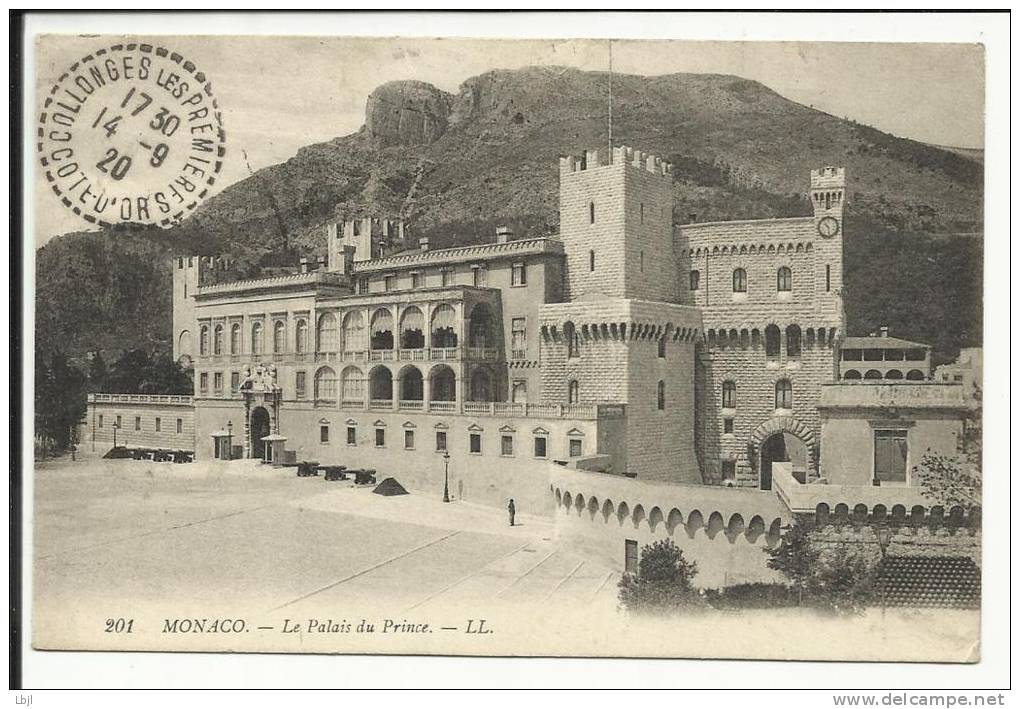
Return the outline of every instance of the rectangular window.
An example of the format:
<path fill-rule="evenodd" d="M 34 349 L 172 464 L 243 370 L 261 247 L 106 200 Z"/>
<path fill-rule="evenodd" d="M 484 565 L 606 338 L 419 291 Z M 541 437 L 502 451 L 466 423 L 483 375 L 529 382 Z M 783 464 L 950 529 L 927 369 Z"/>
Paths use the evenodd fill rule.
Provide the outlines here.
<path fill-rule="evenodd" d="M 156 416 L 155 421 L 155 429 L 156 433 L 161 431 L 161 418 Z"/>
<path fill-rule="evenodd" d="M 724 434 L 730 434 L 734 433 L 734 418 L 725 418 L 724 421 Z"/>
<path fill-rule="evenodd" d="M 417 289 L 421 287 L 421 274 L 417 272 L 411 272 L 411 285 L 412 289 Z"/>
<path fill-rule="evenodd" d="M 115 424 L 116 428 L 121 429 L 122 427 L 122 419 L 121 415 L 116 415 L 116 417 Z"/>
<path fill-rule="evenodd" d="M 690 270 L 690 278 L 689 289 L 693 291 L 699 290 L 700 286 L 700 274 L 698 270 Z"/>
<path fill-rule="evenodd" d="M 722 478 L 724 480 L 734 480 L 736 473 L 736 461 L 732 460 L 725 460 L 721 462 Z"/>
<path fill-rule="evenodd" d="M 451 269 L 442 269 L 440 273 L 441 277 L 441 285 L 445 287 L 451 285 L 453 280 L 453 275 Z"/>
<path fill-rule="evenodd" d="M 404 430 L 404 449 L 414 449 L 414 430 Z"/>
<path fill-rule="evenodd" d="M 534 456 L 537 458 L 543 458 L 547 457 L 547 439 L 543 436 L 536 436 L 534 439 Z"/>
<path fill-rule="evenodd" d="M 629 574 L 638 574 L 639 569 L 638 556 L 638 544 L 636 540 L 627 539 L 625 542 L 625 572 Z"/>
<path fill-rule="evenodd" d="M 141 428 L 141 417 L 137 416 L 136 416 L 134 420 L 134 430 L 139 431 Z"/>
<path fill-rule="evenodd" d="M 447 451 L 447 433 L 444 431 L 436 431 L 436 451 L 441 451 L 439 452 Z"/>
<path fill-rule="evenodd" d="M 487 279 L 487 275 L 486 268 L 482 266 L 474 266 L 472 270 L 473 285 L 477 287 L 482 287 L 486 285 Z"/>
<path fill-rule="evenodd" d="M 231 385 L 231 392 L 235 394 L 238 392 L 240 384 L 240 372 L 231 372 L 230 387 Z"/>
<path fill-rule="evenodd" d="M 385 429 L 381 428 L 375 428 L 375 443 L 376 447 L 385 447 Z"/>
<path fill-rule="evenodd" d="M 103 428 L 103 416 L 101 413 L 98 418 L 98 426 L 99 428 Z"/>
<path fill-rule="evenodd" d="M 320 443 L 324 444 L 329 443 L 329 424 L 320 424 L 319 431 Z"/>
<path fill-rule="evenodd" d="M 208 390 L 208 373 L 202 372 L 199 377 L 199 389 L 201 394 L 205 394 Z"/>
<path fill-rule="evenodd" d="M 388 292 L 396 289 L 396 277 L 392 275 L 388 275 L 384 277 L 384 290 Z"/>
<path fill-rule="evenodd" d="M 481 452 L 481 435 L 477 433 L 471 433 L 469 439 L 469 450 L 471 453 L 480 454 Z"/>
<path fill-rule="evenodd" d="M 178 418 L 177 420 L 176 418 L 176 433 L 180 435 L 183 431 L 183 423 L 182 419 Z"/>
<path fill-rule="evenodd" d="M 513 456 L 513 437 L 510 435 L 501 435 L 501 455 L 506 456 Z"/>
<path fill-rule="evenodd" d="M 831 267 L 827 263 L 825 274 L 826 284 L 825 288 L 826 292 L 829 292 L 831 287 Z"/>
<path fill-rule="evenodd" d="M 306 373 L 303 371 L 298 371 L 295 375 L 295 396 L 300 399 L 306 397 Z"/>
<path fill-rule="evenodd" d="M 511 320 L 511 355 L 512 359 L 522 359 L 525 357 L 527 344 L 526 339 L 526 317 L 518 317 Z"/>
<path fill-rule="evenodd" d="M 571 438 L 569 441 L 569 457 L 580 457 L 583 452 L 583 443 L 581 439 L 575 438 Z"/>
<path fill-rule="evenodd" d="M 527 274 L 526 265 L 522 263 L 512 264 L 511 277 L 511 286 L 523 286 L 527 284 Z"/>
<path fill-rule="evenodd" d="M 907 457 L 908 450 L 906 430 L 875 430 L 874 435 L 874 457 L 875 479 L 881 483 L 906 483 Z"/>
<path fill-rule="evenodd" d="M 346 431 L 346 445 L 356 445 L 357 430 L 355 426 L 347 426 Z"/>
<path fill-rule="evenodd" d="M 223 386 L 223 374 L 220 372 L 216 372 L 213 378 L 213 382 L 214 390 L 218 393 L 222 392 Z"/>
<path fill-rule="evenodd" d="M 367 294 L 369 291 L 369 281 L 367 277 L 363 277 L 358 280 L 358 290 L 359 294 Z"/>

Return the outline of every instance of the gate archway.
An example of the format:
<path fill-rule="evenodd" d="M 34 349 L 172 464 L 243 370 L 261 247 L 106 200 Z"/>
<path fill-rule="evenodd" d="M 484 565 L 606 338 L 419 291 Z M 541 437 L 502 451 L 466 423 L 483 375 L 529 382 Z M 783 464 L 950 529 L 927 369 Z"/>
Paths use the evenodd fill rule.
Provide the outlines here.
<path fill-rule="evenodd" d="M 790 460 L 798 464 L 802 461 L 805 473 L 815 469 L 816 439 L 814 431 L 802 422 L 791 416 L 772 417 L 761 423 L 752 431 L 749 441 L 749 459 L 757 469 L 760 489 L 771 489 L 771 463 L 783 460 Z"/>

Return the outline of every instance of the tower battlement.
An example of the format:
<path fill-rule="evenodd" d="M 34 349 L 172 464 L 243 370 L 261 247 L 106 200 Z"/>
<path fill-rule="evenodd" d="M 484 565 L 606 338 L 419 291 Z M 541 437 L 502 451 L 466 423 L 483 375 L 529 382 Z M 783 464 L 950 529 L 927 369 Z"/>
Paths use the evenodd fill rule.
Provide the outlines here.
<path fill-rule="evenodd" d="M 811 189 L 821 189 L 844 188 L 846 184 L 845 168 L 828 166 L 818 169 L 811 170 Z"/>
<path fill-rule="evenodd" d="M 667 176 L 671 174 L 671 164 L 659 156 L 631 148 L 627 146 L 617 146 L 610 151 L 586 150 L 578 155 L 569 155 L 560 158 L 561 175 L 614 165 L 625 164 L 656 174 Z"/>

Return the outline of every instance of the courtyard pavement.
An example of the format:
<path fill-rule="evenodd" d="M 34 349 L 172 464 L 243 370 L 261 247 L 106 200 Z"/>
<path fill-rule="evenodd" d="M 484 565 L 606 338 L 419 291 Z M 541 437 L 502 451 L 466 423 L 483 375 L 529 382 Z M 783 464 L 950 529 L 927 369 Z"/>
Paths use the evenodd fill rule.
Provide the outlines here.
<path fill-rule="evenodd" d="M 975 660 L 978 613 L 941 611 L 869 611 L 863 618 L 837 619 L 792 609 L 641 620 L 616 609 L 618 573 L 580 555 L 561 542 L 551 519 L 521 513 L 512 529 L 504 511 L 461 502 L 442 503 L 440 493 L 384 497 L 348 483 L 296 477 L 294 469 L 274 469 L 247 461 L 177 464 L 95 459 L 40 463 L 35 469 L 33 643 L 36 648 L 472 654 L 542 654 L 810 658 L 826 659 Z M 245 621 L 241 634 L 166 632 L 167 620 L 224 619 Z M 135 618 L 133 633 L 106 633 L 107 619 Z M 357 630 L 362 623 L 375 626 L 372 633 Z"/>

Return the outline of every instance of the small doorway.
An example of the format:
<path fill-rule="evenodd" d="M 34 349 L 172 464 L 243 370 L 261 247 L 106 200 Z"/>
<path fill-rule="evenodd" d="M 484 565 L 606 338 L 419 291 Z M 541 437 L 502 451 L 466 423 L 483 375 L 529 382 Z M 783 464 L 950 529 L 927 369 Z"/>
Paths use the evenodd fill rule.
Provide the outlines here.
<path fill-rule="evenodd" d="M 763 441 L 760 450 L 760 490 L 772 490 L 772 464 L 778 462 L 792 462 L 793 476 L 801 483 L 806 482 L 807 460 L 807 449 L 804 443 L 796 436 L 790 433 L 778 432 L 773 434 Z"/>
<path fill-rule="evenodd" d="M 262 440 L 264 436 L 270 435 L 270 420 L 269 415 L 266 409 L 262 407 L 256 407 L 251 414 L 251 424 L 250 428 L 252 457 L 258 459 L 264 459 L 265 453 L 266 442 Z"/>

